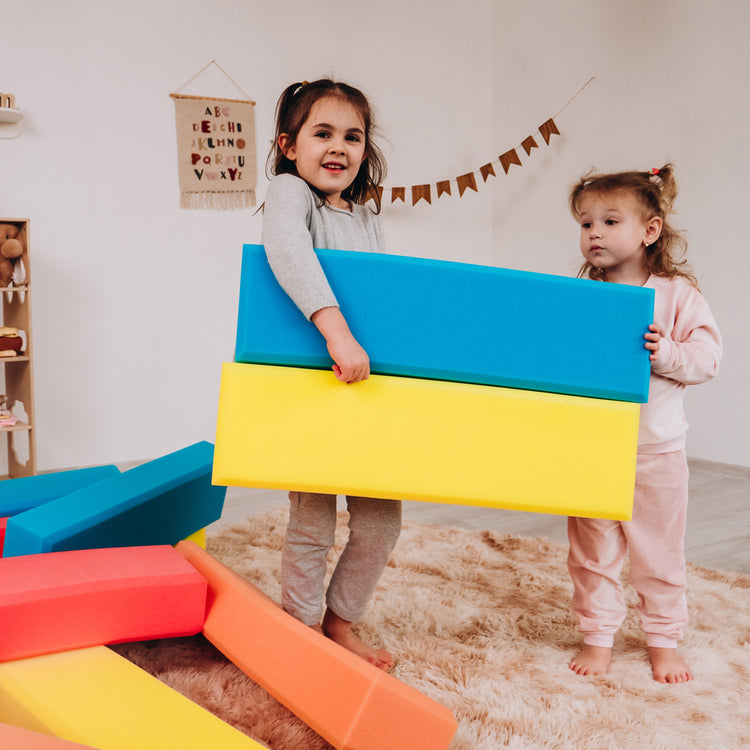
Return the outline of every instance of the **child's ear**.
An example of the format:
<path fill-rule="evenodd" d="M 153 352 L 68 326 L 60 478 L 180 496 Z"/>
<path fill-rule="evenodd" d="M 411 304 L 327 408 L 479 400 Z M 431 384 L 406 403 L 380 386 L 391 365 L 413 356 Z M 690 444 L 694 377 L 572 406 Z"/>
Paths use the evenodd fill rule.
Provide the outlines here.
<path fill-rule="evenodd" d="M 291 141 L 289 134 L 283 133 L 278 136 L 278 144 L 281 151 L 288 160 L 293 161 L 296 159 L 296 151 L 294 142 Z"/>
<path fill-rule="evenodd" d="M 645 232 L 644 244 L 648 246 L 657 241 L 661 233 L 663 226 L 663 222 L 661 218 L 657 216 L 654 216 L 646 223 Z"/>

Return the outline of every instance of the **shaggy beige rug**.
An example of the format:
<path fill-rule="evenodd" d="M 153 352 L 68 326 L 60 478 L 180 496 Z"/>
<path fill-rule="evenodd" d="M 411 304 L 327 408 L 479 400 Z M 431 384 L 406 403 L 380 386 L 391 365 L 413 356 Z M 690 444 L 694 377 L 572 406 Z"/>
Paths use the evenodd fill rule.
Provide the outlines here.
<path fill-rule="evenodd" d="M 636 621 L 630 616 L 618 637 L 612 669 L 606 678 L 578 678 L 566 667 L 579 642 L 568 608 L 571 591 L 565 564 L 566 547 L 541 540 L 406 522 L 397 547 L 359 630 L 365 639 L 398 655 L 400 662 L 392 674 L 450 708 L 460 724 L 450 750 L 479 750 L 549 748 L 584 750 L 734 749 L 750 745 L 750 577 L 689 566 L 689 595 L 691 621 L 683 646 L 697 679 L 679 686 L 654 683 Z M 331 747 L 226 660 L 202 637 L 118 645 L 115 650 L 272 750 L 320 750 Z M 280 556 L 287 511 L 278 508 L 208 537 L 208 551 L 278 601 Z M 341 513 L 336 553 L 345 539 L 345 513 Z"/>

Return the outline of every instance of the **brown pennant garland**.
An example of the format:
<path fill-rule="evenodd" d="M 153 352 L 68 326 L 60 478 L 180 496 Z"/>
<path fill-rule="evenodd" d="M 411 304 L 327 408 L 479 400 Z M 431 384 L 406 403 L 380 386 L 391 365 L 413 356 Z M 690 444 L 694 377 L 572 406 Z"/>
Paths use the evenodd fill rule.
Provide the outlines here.
<path fill-rule="evenodd" d="M 452 196 L 451 183 L 455 182 L 460 198 L 468 189 L 478 193 L 478 186 L 475 172 L 471 171 L 458 176 L 453 180 L 442 180 L 435 183 L 437 199 L 444 195 Z M 391 204 L 400 201 L 406 203 L 406 190 L 411 192 L 411 206 L 415 205 L 422 200 L 431 205 L 432 201 L 432 184 L 420 184 L 409 187 L 401 186 L 390 188 L 391 194 Z M 523 166 L 521 159 L 516 148 L 512 148 L 501 154 L 495 162 L 489 162 L 479 167 L 479 173 L 484 184 L 489 178 L 497 176 L 494 165 L 498 163 L 502 167 L 504 174 L 508 174 L 511 165 Z M 552 135 L 560 133 L 552 117 L 540 126 L 538 130 L 544 140 L 545 144 L 549 145 Z M 532 134 L 522 141 L 521 145 L 526 155 L 530 156 L 532 150 L 540 147 Z M 377 187 L 378 195 L 382 199 L 384 189 L 381 185 Z"/>
<path fill-rule="evenodd" d="M 452 180 L 446 179 L 435 182 L 436 194 L 437 199 L 444 195 L 452 196 L 452 183 L 457 186 L 459 198 L 468 190 L 478 192 L 477 178 L 474 170 L 458 176 Z M 479 167 L 478 171 L 484 184 L 491 178 L 497 176 L 495 165 L 500 164 L 506 176 L 513 164 L 522 168 L 523 164 L 517 148 L 511 148 L 504 152 L 493 162 L 489 162 Z M 411 205 L 414 206 L 422 200 L 432 206 L 432 184 L 420 184 L 409 187 L 403 186 L 390 188 L 391 194 L 391 203 L 398 201 L 406 202 L 406 190 L 411 192 Z M 561 135 L 554 119 L 594 80 L 593 76 L 568 101 L 555 116 L 548 119 L 537 128 L 544 142 L 549 147 L 552 135 Z M 531 156 L 532 150 L 541 148 L 533 134 L 523 139 L 520 145 L 527 157 Z M 377 189 L 379 197 L 382 199 L 384 189 L 381 185 Z"/>

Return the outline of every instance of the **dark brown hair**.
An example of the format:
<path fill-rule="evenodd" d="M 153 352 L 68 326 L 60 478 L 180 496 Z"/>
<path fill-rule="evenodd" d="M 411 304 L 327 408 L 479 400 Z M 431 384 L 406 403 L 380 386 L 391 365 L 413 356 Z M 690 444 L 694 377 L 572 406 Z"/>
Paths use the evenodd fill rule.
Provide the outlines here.
<path fill-rule="evenodd" d="M 571 188 L 569 196 L 569 207 L 575 219 L 580 222 L 580 206 L 584 197 L 590 195 L 600 196 L 605 195 L 628 194 L 634 196 L 640 208 L 644 222 L 655 216 L 662 220 L 662 228 L 659 238 L 652 244 L 646 247 L 645 260 L 648 271 L 652 274 L 669 278 L 681 276 L 697 287 L 697 281 L 684 258 L 687 248 L 687 242 L 681 232 L 673 228 L 667 220 L 668 215 L 673 213 L 673 206 L 678 191 L 672 163 L 668 163 L 658 169 L 654 169 L 647 172 L 629 171 L 605 174 L 599 174 L 589 171 Z M 599 279 L 604 273 L 587 261 L 579 269 L 578 276 Z"/>
<path fill-rule="evenodd" d="M 267 176 L 289 173 L 298 176 L 296 164 L 285 156 L 279 145 L 279 137 L 285 133 L 294 144 L 301 128 L 308 118 L 315 103 L 327 97 L 338 98 L 352 105 L 363 119 L 365 133 L 365 157 L 353 182 L 342 193 L 342 197 L 355 203 L 363 204 L 370 198 L 374 200 L 376 207 L 375 213 L 379 213 L 381 205 L 380 194 L 377 188 L 385 178 L 386 166 L 384 157 L 379 147 L 374 143 L 373 134 L 376 130 L 371 106 L 365 95 L 358 89 L 347 84 L 326 78 L 310 82 L 298 82 L 287 87 L 279 98 L 276 109 L 274 141 L 268 156 L 266 166 Z M 311 185 L 311 189 L 323 200 L 324 196 Z"/>

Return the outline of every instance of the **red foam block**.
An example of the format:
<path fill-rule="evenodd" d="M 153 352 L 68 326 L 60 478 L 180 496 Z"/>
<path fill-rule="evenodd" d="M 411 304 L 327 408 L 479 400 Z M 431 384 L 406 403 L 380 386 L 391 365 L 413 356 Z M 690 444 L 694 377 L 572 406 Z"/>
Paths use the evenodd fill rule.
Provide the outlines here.
<path fill-rule="evenodd" d="M 286 613 L 262 592 L 216 560 L 194 543 L 182 540 L 176 548 L 208 581 L 208 604 L 203 634 L 238 667 L 335 747 L 344 750 L 442 750 L 447 748 L 457 728 L 456 721 L 448 709 L 309 628 Z"/>
<path fill-rule="evenodd" d="M 90 746 L 65 740 L 52 736 L 31 731 L 0 722 L 0 747 L 9 750 L 96 750 Z"/>
<path fill-rule="evenodd" d="M 4 541 L 8 518 L 0 518 L 0 558 L 2 555 Z"/>
<path fill-rule="evenodd" d="M 207 591 L 207 581 L 169 545 L 64 551 L 0 559 L 0 661 L 7 661 L 49 653 L 112 643 L 197 634 L 203 626 Z"/>

